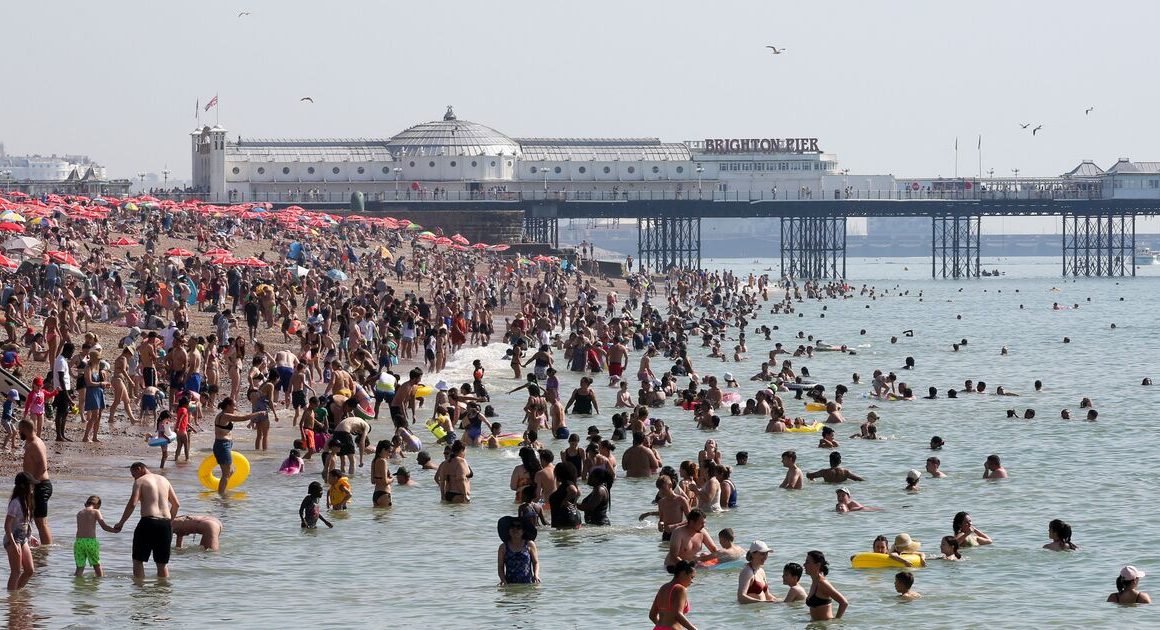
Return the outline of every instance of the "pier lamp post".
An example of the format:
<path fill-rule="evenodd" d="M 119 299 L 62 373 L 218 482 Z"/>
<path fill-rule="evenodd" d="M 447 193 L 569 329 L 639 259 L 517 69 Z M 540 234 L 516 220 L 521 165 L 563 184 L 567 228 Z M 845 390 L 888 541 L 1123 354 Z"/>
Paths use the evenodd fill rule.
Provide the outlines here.
<path fill-rule="evenodd" d="M 393 171 L 395 178 L 395 199 L 398 200 L 399 196 L 399 183 L 402 169 L 398 167 L 394 167 Z"/>
<path fill-rule="evenodd" d="M 704 170 L 703 166 L 699 162 L 696 167 L 698 191 L 699 198 L 703 198 L 702 183 L 702 177 Z"/>
<path fill-rule="evenodd" d="M 166 167 L 162 171 L 164 185 L 167 189 L 167 184 L 168 176 L 173 172 Z"/>
<path fill-rule="evenodd" d="M 1012 170 L 1014 177 L 1014 192 L 1017 196 L 1019 187 L 1018 177 L 1020 170 L 1019 168 L 1013 168 Z"/>

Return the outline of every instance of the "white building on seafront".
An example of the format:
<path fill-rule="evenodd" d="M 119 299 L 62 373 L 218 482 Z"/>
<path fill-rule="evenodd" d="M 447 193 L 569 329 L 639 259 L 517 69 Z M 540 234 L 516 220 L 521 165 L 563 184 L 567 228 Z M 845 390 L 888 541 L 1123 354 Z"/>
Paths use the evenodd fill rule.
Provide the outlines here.
<path fill-rule="evenodd" d="M 199 128 L 190 135 L 194 188 L 203 198 L 218 202 L 270 201 L 275 202 L 345 201 L 356 191 L 371 199 L 419 198 L 478 199 L 547 195 L 581 199 L 616 196 L 670 198 L 741 196 L 787 198 L 837 196 L 852 188 L 892 191 L 895 183 L 890 175 L 853 175 L 838 170 L 836 155 L 822 151 L 816 138 L 776 138 L 710 139 L 672 143 L 653 138 L 512 138 L 486 125 L 458 119 L 450 106 L 441 119 L 412 126 L 387 139 L 230 139 L 221 126 Z"/>
<path fill-rule="evenodd" d="M 4 145 L 0 142 L 0 178 L 12 181 L 29 181 L 48 182 L 84 178 L 104 180 L 106 176 L 105 167 L 94 162 L 87 156 L 77 155 L 51 156 L 31 155 L 10 156 L 5 153 Z"/>

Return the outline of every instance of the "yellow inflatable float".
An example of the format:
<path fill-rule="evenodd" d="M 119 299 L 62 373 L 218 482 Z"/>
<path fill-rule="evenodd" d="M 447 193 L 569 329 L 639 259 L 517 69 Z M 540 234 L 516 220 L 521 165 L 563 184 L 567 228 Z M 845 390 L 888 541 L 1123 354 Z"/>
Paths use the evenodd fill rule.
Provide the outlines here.
<path fill-rule="evenodd" d="M 813 433 L 820 432 L 824 424 L 822 423 L 815 423 L 815 424 L 802 427 L 797 427 L 787 428 L 785 432 L 802 433 Z"/>
<path fill-rule="evenodd" d="M 220 479 L 217 475 L 218 465 L 214 456 L 210 454 L 200 465 L 198 469 L 198 479 L 206 489 L 217 492 Z M 245 456 L 237 452 L 232 452 L 233 471 L 227 483 L 226 489 L 234 489 L 242 485 L 246 480 L 250 472 L 250 464 Z"/>
<path fill-rule="evenodd" d="M 827 410 L 825 403 L 811 402 L 807 402 L 805 406 L 806 411 L 813 412 L 823 412 Z"/>
<path fill-rule="evenodd" d="M 909 567 L 888 554 L 869 552 L 863 552 L 851 556 L 851 566 L 855 569 L 884 569 L 907 568 L 920 568 L 922 565 L 922 559 L 919 555 L 907 553 L 899 555 L 913 566 Z"/>
<path fill-rule="evenodd" d="M 431 386 L 423 384 L 419 384 L 415 389 L 414 395 L 420 398 L 424 398 L 434 393 L 435 389 Z"/>

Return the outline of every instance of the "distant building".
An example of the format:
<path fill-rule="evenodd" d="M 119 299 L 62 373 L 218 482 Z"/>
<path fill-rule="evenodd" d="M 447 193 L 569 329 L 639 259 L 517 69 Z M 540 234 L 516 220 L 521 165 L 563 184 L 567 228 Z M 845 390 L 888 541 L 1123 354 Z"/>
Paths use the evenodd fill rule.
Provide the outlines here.
<path fill-rule="evenodd" d="M 0 144 L 0 192 L 13 190 L 32 195 L 39 195 L 53 193 L 86 195 L 119 195 L 128 193 L 130 184 L 128 180 L 107 180 L 105 167 L 96 163 L 87 156 L 76 155 L 52 156 L 31 155 L 11 156 L 5 153 L 3 144 Z"/>

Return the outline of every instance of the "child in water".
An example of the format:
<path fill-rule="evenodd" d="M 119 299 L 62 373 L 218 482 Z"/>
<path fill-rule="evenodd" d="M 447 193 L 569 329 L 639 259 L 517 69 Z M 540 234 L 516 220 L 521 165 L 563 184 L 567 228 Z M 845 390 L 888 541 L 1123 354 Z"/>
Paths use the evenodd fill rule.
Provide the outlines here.
<path fill-rule="evenodd" d="M 115 533 L 115 529 L 107 524 L 104 520 L 100 510 L 102 502 L 100 496 L 92 495 L 86 501 L 83 508 L 76 514 L 77 528 L 73 551 L 76 568 L 74 575 L 78 577 L 83 575 L 86 564 L 91 565 L 97 578 L 103 576 L 103 570 L 101 566 L 99 554 L 100 546 L 96 536 L 96 525 L 108 532 Z"/>
<path fill-rule="evenodd" d="M 304 461 L 298 448 L 290 449 L 288 458 L 283 461 L 280 466 L 278 472 L 288 475 L 292 475 L 299 474 L 302 470 L 304 466 Z M 296 445 L 301 443 L 296 441 Z"/>
<path fill-rule="evenodd" d="M 315 529 L 318 521 L 320 520 L 330 528 L 334 525 L 322 516 L 319 506 L 319 501 L 323 494 L 323 489 L 320 482 L 315 481 L 310 483 L 308 487 L 308 493 L 301 503 L 299 511 L 301 527 L 305 529 Z"/>
<path fill-rule="evenodd" d="M 350 482 L 339 469 L 330 469 L 329 476 L 330 485 L 327 496 L 327 505 L 329 509 L 337 511 L 346 510 L 350 499 L 352 498 L 352 494 Z"/>
<path fill-rule="evenodd" d="M 803 601 L 807 598 L 807 594 L 805 590 L 799 583 L 805 569 L 800 564 L 790 562 L 786 564 L 783 569 L 782 580 L 784 585 L 788 587 L 787 593 L 783 600 L 786 603 L 798 601 Z"/>
<path fill-rule="evenodd" d="M 894 583 L 894 587 L 900 599 L 909 600 L 920 598 L 921 594 L 916 591 L 912 590 L 914 582 L 914 577 L 913 573 L 904 571 L 896 574 Z"/>

